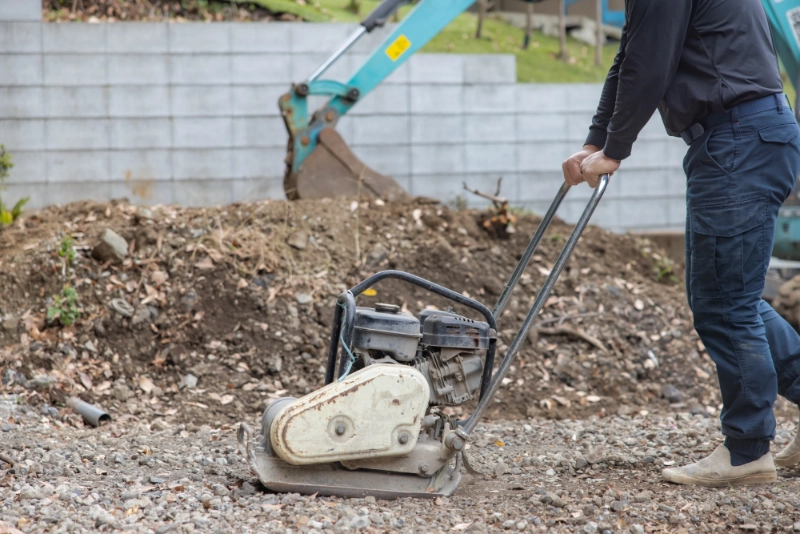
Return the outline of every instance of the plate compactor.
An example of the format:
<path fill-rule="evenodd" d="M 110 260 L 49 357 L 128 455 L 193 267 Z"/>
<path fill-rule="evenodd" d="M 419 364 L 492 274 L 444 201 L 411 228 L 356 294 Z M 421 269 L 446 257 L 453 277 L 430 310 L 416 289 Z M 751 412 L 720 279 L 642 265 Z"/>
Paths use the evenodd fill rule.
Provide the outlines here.
<path fill-rule="evenodd" d="M 497 320 L 570 187 L 565 182 L 540 224 L 493 310 L 466 296 L 416 276 L 396 270 L 376 273 L 337 298 L 324 387 L 301 398 L 278 398 L 263 413 L 261 431 L 256 437 L 246 423 L 239 424 L 238 440 L 250 466 L 266 488 L 276 492 L 381 498 L 450 496 L 459 485 L 466 444 L 502 382 L 608 185 L 608 176 L 604 174 L 497 370 L 493 373 L 497 335 Z M 378 303 L 374 308 L 356 307 L 356 297 L 386 278 L 403 280 L 472 310 L 484 318 L 481 322 L 451 312 L 426 309 L 417 317 L 400 311 L 398 306 Z M 475 412 L 463 422 L 445 414 L 443 408 L 469 402 L 476 394 L 480 397 Z"/>

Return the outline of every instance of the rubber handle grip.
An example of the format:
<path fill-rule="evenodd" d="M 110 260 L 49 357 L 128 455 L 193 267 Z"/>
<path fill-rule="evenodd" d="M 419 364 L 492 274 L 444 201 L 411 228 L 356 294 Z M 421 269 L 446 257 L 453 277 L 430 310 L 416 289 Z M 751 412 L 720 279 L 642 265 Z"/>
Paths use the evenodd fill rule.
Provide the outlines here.
<path fill-rule="evenodd" d="M 385 0 L 360 23 L 369 33 L 376 27 L 383 26 L 386 21 L 400 6 L 409 0 Z"/>

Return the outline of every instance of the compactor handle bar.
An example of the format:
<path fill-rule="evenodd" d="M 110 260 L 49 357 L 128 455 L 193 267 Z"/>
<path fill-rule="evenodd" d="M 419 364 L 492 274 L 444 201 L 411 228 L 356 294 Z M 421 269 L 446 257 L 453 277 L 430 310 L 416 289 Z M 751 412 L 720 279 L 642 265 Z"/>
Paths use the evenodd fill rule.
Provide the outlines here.
<path fill-rule="evenodd" d="M 551 271 L 503 359 L 488 388 L 488 393 L 481 398 L 474 412 L 466 422 L 463 428 L 466 434 L 470 434 L 484 414 L 506 375 L 513 360 L 530 331 L 534 321 L 546 302 L 557 280 L 569 259 L 579 239 L 589 222 L 608 185 L 610 175 L 606 174 L 601 176 L 598 184 Z M 513 289 L 537 247 L 544 233 L 550 225 L 558 208 L 571 187 L 565 182 L 559 190 L 548 211 L 545 215 L 494 309 L 495 318 L 499 317 Z"/>
<path fill-rule="evenodd" d="M 513 290 L 517 284 L 571 186 L 564 182 L 542 220 L 494 308 L 491 312 L 483 304 L 420 277 L 399 271 L 383 271 L 373 275 L 339 296 L 335 312 L 327 362 L 325 385 L 330 384 L 334 379 L 337 354 L 340 342 L 347 348 L 352 344 L 356 307 L 355 298 L 376 283 L 387 278 L 399 279 L 420 287 L 471 308 L 484 316 L 492 329 L 497 332 L 496 323 L 505 307 Z M 475 411 L 464 424 L 463 429 L 467 435 L 474 430 L 500 386 L 522 344 L 527 337 L 534 321 L 543 307 L 608 186 L 609 174 L 600 176 L 600 181 L 538 294 L 521 327 L 493 376 L 493 367 L 497 336 L 492 336 L 485 360 L 478 406 Z M 342 374 L 346 355 L 343 352 L 339 372 Z"/>

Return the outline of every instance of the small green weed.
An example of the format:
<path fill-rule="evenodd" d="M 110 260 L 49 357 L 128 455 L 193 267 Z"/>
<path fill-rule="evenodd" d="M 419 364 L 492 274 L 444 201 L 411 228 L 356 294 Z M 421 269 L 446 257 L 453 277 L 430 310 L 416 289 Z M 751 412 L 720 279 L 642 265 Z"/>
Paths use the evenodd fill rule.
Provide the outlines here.
<path fill-rule="evenodd" d="M 65 286 L 60 295 L 55 295 L 53 305 L 48 307 L 46 315 L 48 323 L 60 322 L 64 326 L 71 326 L 79 319 L 81 315 L 79 298 L 75 289 L 69 286 Z"/>
<path fill-rule="evenodd" d="M 677 283 L 680 281 L 678 277 L 675 273 L 675 262 L 668 258 L 664 258 L 659 256 L 656 260 L 653 270 L 656 283 L 657 282 L 664 282 Z"/>
<path fill-rule="evenodd" d="M 25 204 L 29 201 L 28 197 L 21 199 L 9 210 L 0 197 L 0 227 L 11 225 L 20 215 Z M 6 150 L 4 146 L 0 144 L 0 191 L 5 190 L 5 182 L 8 177 L 10 169 L 14 167 L 11 156 Z"/>

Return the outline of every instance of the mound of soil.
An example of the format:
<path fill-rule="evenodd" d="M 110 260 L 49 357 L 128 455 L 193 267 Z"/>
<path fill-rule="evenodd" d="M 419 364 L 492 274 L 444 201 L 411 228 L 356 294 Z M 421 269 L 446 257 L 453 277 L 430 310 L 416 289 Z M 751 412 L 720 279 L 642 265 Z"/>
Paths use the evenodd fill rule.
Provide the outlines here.
<path fill-rule="evenodd" d="M 257 415 L 273 397 L 306 394 L 322 385 L 335 298 L 373 272 L 392 268 L 408 271 L 493 305 L 539 222 L 535 216 L 521 216 L 509 240 L 491 238 L 477 223 L 479 212 L 457 211 L 419 199 L 404 205 L 340 200 L 246 203 L 211 209 L 141 208 L 124 202 L 72 204 L 36 212 L 0 232 L 0 347 L 1 391 L 15 391 L 31 405 L 62 404 L 65 396 L 76 394 L 115 413 L 168 418 L 173 422 L 219 424 Z M 674 266 L 646 241 L 588 228 L 490 410 L 489 418 L 547 417 L 562 418 L 680 408 L 713 415 L 719 403 L 713 366 L 693 330 L 683 291 L 672 272 Z M 504 354 L 572 227 L 557 220 L 549 231 L 500 320 L 498 360 Z M 393 302 L 416 314 L 429 305 L 445 310 L 449 302 L 398 280 L 377 284 L 374 296 L 361 296 L 359 305 Z M 124 238 L 122 263 L 92 250 L 109 228 Z M 65 287 L 74 289 L 80 302 L 71 311 Z M 78 319 L 69 327 L 70 314 L 77 311 Z M 470 406 L 452 409 L 465 416 Z M 457 305 L 454 311 L 472 315 Z"/>
<path fill-rule="evenodd" d="M 274 13 L 267 9 L 252 2 L 229 0 L 51 0 L 44 0 L 43 5 L 43 16 L 45 21 L 93 21 L 97 20 L 114 21 L 161 21 L 165 20 L 184 21 L 268 21 L 274 20 L 291 21 L 300 19 L 288 13 Z"/>

